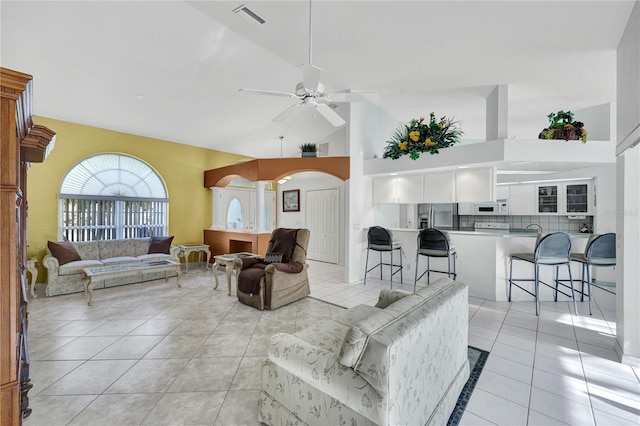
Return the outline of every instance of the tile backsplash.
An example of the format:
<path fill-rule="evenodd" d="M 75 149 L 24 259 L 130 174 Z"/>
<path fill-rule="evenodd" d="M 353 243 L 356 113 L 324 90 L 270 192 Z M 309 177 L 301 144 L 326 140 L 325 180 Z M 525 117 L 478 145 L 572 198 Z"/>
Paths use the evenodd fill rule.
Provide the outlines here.
<path fill-rule="evenodd" d="M 460 215 L 459 220 L 461 229 L 469 228 L 473 228 L 476 222 L 486 222 L 509 223 L 512 230 L 525 229 L 529 224 L 539 225 L 542 229 L 544 233 L 561 231 L 571 233 L 579 233 L 583 224 L 586 224 L 590 232 L 592 232 L 593 226 L 593 216 L 586 216 L 585 219 L 570 219 L 566 216 L 488 216 Z"/>

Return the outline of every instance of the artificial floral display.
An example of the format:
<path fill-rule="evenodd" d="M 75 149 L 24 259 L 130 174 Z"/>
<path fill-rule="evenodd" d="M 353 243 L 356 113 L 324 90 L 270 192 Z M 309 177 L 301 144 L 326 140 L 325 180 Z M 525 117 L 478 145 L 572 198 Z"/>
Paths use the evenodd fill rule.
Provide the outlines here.
<path fill-rule="evenodd" d="M 460 136 L 464 133 L 458 128 L 458 123 L 447 117 L 442 117 L 437 121 L 433 112 L 432 112 L 428 123 L 425 123 L 425 118 L 413 119 L 408 123 L 399 127 L 388 141 L 383 154 L 383 158 L 399 159 L 402 156 L 407 155 L 414 160 L 418 159 L 421 153 L 426 152 L 433 154 L 439 153 L 439 149 L 452 146 L 460 141 Z"/>
<path fill-rule="evenodd" d="M 574 121 L 574 112 L 561 110 L 556 113 L 551 113 L 547 116 L 549 120 L 549 126 L 540 133 L 538 137 L 540 139 L 553 139 L 576 140 L 580 139 L 583 143 L 587 143 L 587 132 L 582 122 Z"/>

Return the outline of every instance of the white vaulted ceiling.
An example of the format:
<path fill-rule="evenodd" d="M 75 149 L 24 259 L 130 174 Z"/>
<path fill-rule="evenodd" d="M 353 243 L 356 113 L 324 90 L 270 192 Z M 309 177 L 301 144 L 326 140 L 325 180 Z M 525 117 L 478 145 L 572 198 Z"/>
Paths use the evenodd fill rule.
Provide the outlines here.
<path fill-rule="evenodd" d="M 271 119 L 296 102 L 292 99 L 252 95 L 238 92 L 241 87 L 291 92 L 301 79 L 300 65 L 308 61 L 308 1 L 244 1 L 248 7 L 267 21 L 263 26 L 252 25 L 231 12 L 244 2 L 240 1 L 1 1 L 1 66 L 34 75 L 34 113 L 38 115 L 255 157 L 280 157 L 280 135 L 285 135 L 284 156 L 294 155 L 300 143 L 318 141 L 334 131 L 320 116 L 274 124 Z M 616 101 L 616 48 L 635 2 L 620 1 L 313 1 L 313 63 L 323 69 L 322 82 L 331 90 L 378 91 L 378 105 L 401 122 L 433 112 L 460 120 L 467 140 L 482 140 L 485 136 L 485 98 L 496 83 L 509 85 L 509 137 L 534 138 L 546 124 L 548 112 L 578 109 Z M 344 114 L 345 104 L 339 104 L 336 112 Z M 380 147 L 390 135 L 380 135 Z"/>

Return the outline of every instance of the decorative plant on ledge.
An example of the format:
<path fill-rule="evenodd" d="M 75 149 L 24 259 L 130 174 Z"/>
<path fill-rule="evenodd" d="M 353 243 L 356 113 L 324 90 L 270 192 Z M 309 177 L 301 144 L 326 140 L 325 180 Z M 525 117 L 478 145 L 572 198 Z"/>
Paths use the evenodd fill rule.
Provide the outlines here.
<path fill-rule="evenodd" d="M 427 152 L 431 154 L 439 154 L 439 149 L 452 146 L 460 141 L 460 136 L 464 133 L 458 128 L 458 123 L 447 117 L 442 117 L 438 122 L 433 111 L 427 124 L 422 116 L 419 120 L 413 119 L 408 123 L 399 127 L 388 141 L 383 154 L 383 158 L 397 159 L 405 155 L 409 155 L 412 160 L 418 159 L 421 153 Z"/>
<path fill-rule="evenodd" d="M 549 120 L 549 126 L 540 133 L 538 137 L 540 139 L 553 139 L 576 140 L 580 139 L 583 143 L 587 143 L 587 132 L 582 122 L 574 121 L 574 112 L 561 110 L 556 113 L 551 113 L 547 116 Z"/>
<path fill-rule="evenodd" d="M 299 146 L 299 147 L 302 153 L 302 157 L 317 157 L 317 145 L 313 143 L 306 143 Z"/>

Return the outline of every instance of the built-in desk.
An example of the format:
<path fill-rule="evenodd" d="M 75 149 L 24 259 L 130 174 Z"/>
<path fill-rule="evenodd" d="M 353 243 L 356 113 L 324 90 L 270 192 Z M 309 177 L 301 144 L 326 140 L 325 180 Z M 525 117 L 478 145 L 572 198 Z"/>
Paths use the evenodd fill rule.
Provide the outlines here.
<path fill-rule="evenodd" d="M 206 229 L 204 232 L 204 243 L 210 245 L 210 250 L 213 256 L 231 253 L 248 252 L 264 256 L 266 252 L 271 232 L 261 233 L 246 231 L 218 230 Z"/>

